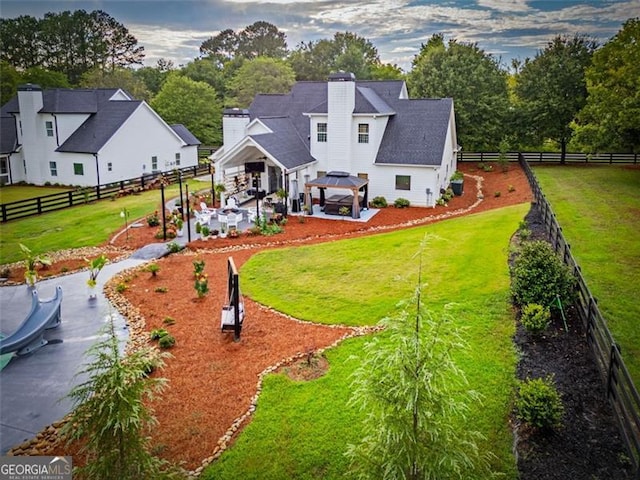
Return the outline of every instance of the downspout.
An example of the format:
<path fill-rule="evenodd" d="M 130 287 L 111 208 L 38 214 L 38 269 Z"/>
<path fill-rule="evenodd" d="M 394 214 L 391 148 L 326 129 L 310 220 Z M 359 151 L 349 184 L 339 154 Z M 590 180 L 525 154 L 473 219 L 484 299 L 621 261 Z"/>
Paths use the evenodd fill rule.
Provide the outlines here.
<path fill-rule="evenodd" d="M 54 114 L 56 113 L 51 113 L 54 119 L 55 132 L 56 142 L 56 146 L 58 147 L 60 146 L 59 141 L 58 129 L 57 120 L 57 116 Z"/>
<path fill-rule="evenodd" d="M 98 154 L 94 153 L 95 160 L 96 164 L 96 173 L 97 177 L 96 192 L 97 199 L 100 200 L 100 180 L 99 167 Z"/>

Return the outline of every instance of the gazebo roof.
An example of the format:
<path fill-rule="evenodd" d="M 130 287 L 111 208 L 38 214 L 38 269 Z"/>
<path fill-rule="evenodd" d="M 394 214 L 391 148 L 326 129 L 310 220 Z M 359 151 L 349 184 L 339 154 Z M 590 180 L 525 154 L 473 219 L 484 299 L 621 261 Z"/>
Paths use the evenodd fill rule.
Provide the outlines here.
<path fill-rule="evenodd" d="M 351 175 L 347 172 L 336 171 L 332 171 L 323 176 L 315 179 L 305 184 L 306 187 L 331 188 L 340 188 L 359 189 L 368 184 L 368 180 L 355 176 Z"/>

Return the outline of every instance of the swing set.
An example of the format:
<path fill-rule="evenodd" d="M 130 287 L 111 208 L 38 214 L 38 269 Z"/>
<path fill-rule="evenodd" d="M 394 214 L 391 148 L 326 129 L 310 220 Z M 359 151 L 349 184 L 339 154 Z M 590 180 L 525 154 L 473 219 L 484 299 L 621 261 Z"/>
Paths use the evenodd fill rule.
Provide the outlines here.
<path fill-rule="evenodd" d="M 245 312 L 244 309 L 244 303 L 240 292 L 239 281 L 239 274 L 232 257 L 228 257 L 227 269 L 228 269 L 226 298 L 221 313 L 221 332 L 234 331 L 234 341 L 239 341 Z"/>

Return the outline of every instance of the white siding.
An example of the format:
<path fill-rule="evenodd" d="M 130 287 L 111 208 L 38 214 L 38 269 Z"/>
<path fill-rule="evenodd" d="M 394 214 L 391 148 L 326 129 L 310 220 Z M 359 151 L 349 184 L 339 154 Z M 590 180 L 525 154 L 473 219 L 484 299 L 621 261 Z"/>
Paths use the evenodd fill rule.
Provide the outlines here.
<path fill-rule="evenodd" d="M 411 204 L 415 206 L 433 206 L 434 203 L 440 196 L 439 190 L 433 193 L 437 185 L 439 169 L 431 167 L 426 167 L 395 165 L 376 165 L 371 171 L 369 175 L 369 202 L 376 196 L 383 196 L 391 204 L 398 198 L 404 198 L 409 200 Z M 396 190 L 396 175 L 406 175 L 411 177 L 411 190 Z M 426 188 L 431 189 L 432 193 L 429 205 L 427 203 Z"/>
<path fill-rule="evenodd" d="M 327 131 L 327 142 L 318 142 L 317 127 L 318 123 L 328 123 L 327 116 L 322 115 L 320 116 L 310 116 L 310 152 L 311 156 L 319 161 L 322 165 L 326 167 L 328 150 L 328 145 L 331 140 L 330 134 Z"/>
<path fill-rule="evenodd" d="M 183 148 L 183 141 L 143 102 L 99 152 L 100 174 L 100 184 L 110 183 L 151 173 L 151 156 L 158 156 L 158 170 L 167 171 L 176 168 L 175 153 L 181 153 L 180 168 L 197 165 L 197 156 Z M 109 173 L 106 166 L 110 161 L 113 165 L 113 170 Z"/>

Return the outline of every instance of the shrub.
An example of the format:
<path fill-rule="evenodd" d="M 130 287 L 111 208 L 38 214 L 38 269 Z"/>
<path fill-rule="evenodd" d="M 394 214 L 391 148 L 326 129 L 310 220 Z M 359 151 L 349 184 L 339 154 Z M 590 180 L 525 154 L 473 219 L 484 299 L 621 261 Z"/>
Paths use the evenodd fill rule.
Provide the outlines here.
<path fill-rule="evenodd" d="M 176 322 L 177 321 L 173 318 L 169 316 L 168 316 L 163 319 L 163 324 L 168 326 L 170 325 L 174 325 Z"/>
<path fill-rule="evenodd" d="M 569 304 L 573 301 L 575 280 L 569 267 L 565 265 L 555 253 L 550 245 L 544 241 L 530 241 L 522 244 L 519 255 L 515 258 L 512 270 L 512 283 L 511 288 L 514 301 L 519 305 L 525 305 L 529 303 L 535 303 L 546 306 L 555 305 L 557 295 L 564 304 Z"/>
<path fill-rule="evenodd" d="M 159 339 L 159 346 L 164 349 L 170 348 L 174 346 L 176 342 L 175 338 L 171 335 L 170 334 L 166 334 Z"/>
<path fill-rule="evenodd" d="M 160 270 L 160 266 L 157 263 L 153 262 L 154 263 L 150 263 L 146 268 L 146 272 L 147 271 L 152 274 L 151 275 L 155 277 L 159 271 Z"/>
<path fill-rule="evenodd" d="M 373 207 L 378 208 L 384 208 L 388 206 L 388 204 L 384 196 L 377 196 L 372 199 L 371 204 Z"/>
<path fill-rule="evenodd" d="M 166 293 L 168 292 L 168 288 L 166 287 L 156 287 L 155 290 L 156 293 Z"/>
<path fill-rule="evenodd" d="M 196 291 L 198 298 L 203 298 L 207 294 L 209 290 L 208 285 L 208 279 L 206 274 L 202 273 L 195 277 L 194 288 Z"/>
<path fill-rule="evenodd" d="M 533 427 L 543 429 L 550 429 L 561 425 L 561 419 L 564 412 L 564 408 L 561 397 L 554 384 L 552 375 L 545 378 L 533 379 L 528 379 L 520 383 L 516 400 L 517 418 Z"/>
<path fill-rule="evenodd" d="M 203 260 L 195 260 L 191 263 L 193 263 L 194 271 L 194 277 L 197 277 L 196 278 L 204 272 L 205 265 L 205 261 Z"/>
<path fill-rule="evenodd" d="M 175 253 L 179 252 L 182 248 L 177 242 L 171 242 L 167 244 L 167 248 L 170 253 Z"/>
<path fill-rule="evenodd" d="M 540 334 L 550 325 L 550 311 L 548 307 L 533 303 L 524 306 L 521 315 L 521 322 L 524 328 L 529 332 L 533 334 Z"/>
<path fill-rule="evenodd" d="M 494 191 L 494 197 L 498 198 L 499 197 L 501 196 L 501 192 L 500 191 L 496 191 L 495 193 Z"/>
<path fill-rule="evenodd" d="M 410 206 L 410 202 L 408 199 L 402 198 L 397 198 L 394 202 L 394 206 L 397 208 L 405 208 Z"/>
<path fill-rule="evenodd" d="M 452 175 L 450 179 L 451 181 L 458 180 L 462 180 L 464 179 L 464 175 L 461 171 L 457 170 L 452 174 Z"/>
<path fill-rule="evenodd" d="M 157 211 L 154 212 L 154 213 L 147 216 L 146 219 L 147 223 L 149 227 L 155 227 L 160 225 L 160 223 L 159 216 Z"/>
<path fill-rule="evenodd" d="M 121 282 L 116 285 L 116 290 L 118 293 L 122 293 L 128 288 L 126 284 L 122 282 Z"/>
<path fill-rule="evenodd" d="M 150 339 L 153 340 L 158 340 L 165 336 L 169 334 L 167 330 L 162 328 L 160 329 L 155 329 L 150 332 Z"/>

